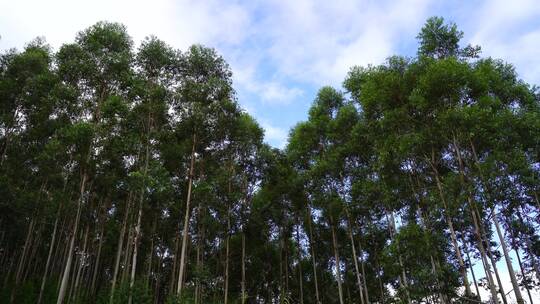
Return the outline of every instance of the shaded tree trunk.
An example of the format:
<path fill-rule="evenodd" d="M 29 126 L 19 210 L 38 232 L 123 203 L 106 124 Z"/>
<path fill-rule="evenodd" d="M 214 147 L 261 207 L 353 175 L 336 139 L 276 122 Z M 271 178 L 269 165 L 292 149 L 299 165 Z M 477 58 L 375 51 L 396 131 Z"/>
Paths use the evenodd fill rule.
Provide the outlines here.
<path fill-rule="evenodd" d="M 186 257 L 188 234 L 189 230 L 190 212 L 191 195 L 192 191 L 192 186 L 194 171 L 195 154 L 196 136 L 194 132 L 193 136 L 192 149 L 191 154 L 190 167 L 188 179 L 188 190 L 187 195 L 184 221 L 181 251 L 180 257 L 179 274 L 177 285 L 177 293 L 180 298 L 182 295 L 182 290 L 183 286 Z"/>
<path fill-rule="evenodd" d="M 87 179 L 87 173 L 83 171 L 82 178 L 80 188 L 79 201 L 78 201 L 76 217 L 72 234 L 70 241 L 69 246 L 66 264 L 64 270 L 60 287 L 59 294 L 57 300 L 57 304 L 62 304 L 64 300 L 67 290 L 69 277 L 70 275 L 73 257 L 73 253 L 78 229 L 79 222 L 82 210 L 82 204 L 83 204 L 85 188 Z"/>
<path fill-rule="evenodd" d="M 336 264 L 336 278 L 338 286 L 338 288 L 339 300 L 340 304 L 344 304 L 342 286 L 342 282 L 340 266 L 340 261 L 338 249 L 337 240 L 335 229 L 335 225 L 333 219 L 331 219 L 331 225 L 330 223 L 331 229 L 333 246 L 334 252 L 334 256 Z"/>

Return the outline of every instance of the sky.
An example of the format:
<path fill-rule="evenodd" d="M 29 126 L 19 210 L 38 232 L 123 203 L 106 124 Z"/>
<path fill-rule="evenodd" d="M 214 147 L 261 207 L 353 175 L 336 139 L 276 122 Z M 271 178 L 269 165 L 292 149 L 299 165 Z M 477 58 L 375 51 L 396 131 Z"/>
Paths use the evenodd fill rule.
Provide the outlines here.
<path fill-rule="evenodd" d="M 307 117 L 307 112 L 319 88 L 328 84 L 339 89 L 350 68 L 356 65 L 381 64 L 390 55 L 415 56 L 417 47 L 416 36 L 426 19 L 432 16 L 440 16 L 451 22 L 455 22 L 465 34 L 463 44 L 481 45 L 483 55 L 501 59 L 513 64 L 521 78 L 531 84 L 540 84 L 540 2 L 533 0 L 450 1 L 434 0 L 396 0 L 392 1 L 360 0 L 311 1 L 307 0 L 274 1 L 162 0 L 145 1 L 135 0 L 100 0 L 86 1 L 64 0 L 0 0 L 0 51 L 15 47 L 19 49 L 36 37 L 44 37 L 56 51 L 64 43 L 72 42 L 78 32 L 99 21 L 123 22 L 137 46 L 146 36 L 154 35 L 181 51 L 196 42 L 214 48 L 230 63 L 238 100 L 245 110 L 255 117 L 265 130 L 265 141 L 276 147 L 284 148 L 290 128 Z M 502 260 L 498 265 L 504 281 L 509 282 Z M 475 269 L 479 277 L 482 270 L 478 265 Z M 505 283 L 505 292 L 511 291 L 510 286 Z M 540 298 L 538 292 L 532 297 Z"/>

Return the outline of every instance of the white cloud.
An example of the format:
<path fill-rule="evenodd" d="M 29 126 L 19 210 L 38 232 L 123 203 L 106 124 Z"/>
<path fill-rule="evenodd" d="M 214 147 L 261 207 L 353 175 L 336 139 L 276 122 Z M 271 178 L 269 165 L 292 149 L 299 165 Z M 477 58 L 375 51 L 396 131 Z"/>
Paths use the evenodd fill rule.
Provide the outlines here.
<path fill-rule="evenodd" d="M 480 8 L 476 10 L 471 19 L 473 21 L 469 26 L 472 33 L 470 42 L 481 46 L 483 50 L 484 55 L 502 59 L 515 65 L 520 76 L 527 81 L 538 84 L 540 81 L 540 58 L 538 55 L 538 49 L 540 49 L 540 30 L 538 26 L 538 21 L 540 17 L 540 6 L 536 0 L 519 0 L 511 1 L 497 0 L 495 1 L 486 1 Z"/>
<path fill-rule="evenodd" d="M 288 134 L 286 130 L 280 127 L 277 127 L 271 124 L 267 121 L 262 121 L 261 124 L 262 127 L 265 131 L 265 138 L 267 142 L 276 147 L 280 148 L 284 148 L 287 140 Z"/>
<path fill-rule="evenodd" d="M 379 63 L 394 52 L 395 43 L 401 35 L 413 36 L 424 19 L 429 2 L 424 0 L 412 1 L 375 2 L 369 1 L 334 1 L 304 1 L 272 2 L 269 6 L 269 13 L 258 25 L 262 34 L 269 41 L 268 56 L 270 61 L 276 65 L 276 72 L 296 80 L 319 85 L 324 84 L 339 85 L 352 65 L 356 64 Z"/>

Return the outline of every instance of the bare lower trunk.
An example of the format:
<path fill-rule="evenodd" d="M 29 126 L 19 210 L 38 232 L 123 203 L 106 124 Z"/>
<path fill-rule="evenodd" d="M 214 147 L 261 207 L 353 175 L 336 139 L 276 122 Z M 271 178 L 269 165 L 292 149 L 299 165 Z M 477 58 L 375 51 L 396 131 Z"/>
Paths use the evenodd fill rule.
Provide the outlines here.
<path fill-rule="evenodd" d="M 480 250 L 480 254 L 486 271 L 486 276 L 488 279 L 488 283 L 493 301 L 498 303 L 497 292 L 491 273 L 490 267 L 487 261 L 486 251 L 483 244 L 483 239 L 481 238 L 481 234 L 475 213 L 472 209 L 471 212 L 475 229 L 475 234 L 477 242 L 478 249 Z M 471 204 L 470 198 L 468 203 Z"/>
<path fill-rule="evenodd" d="M 139 207 L 137 219 L 137 223 L 135 228 L 133 246 L 133 253 L 132 257 L 131 270 L 129 290 L 128 303 L 131 304 L 132 302 L 132 297 L 133 289 L 135 281 L 135 276 L 137 264 L 138 250 L 138 244 L 140 236 L 141 225 L 142 211 L 143 206 L 142 205 L 142 193 L 141 198 L 139 203 Z"/>
<path fill-rule="evenodd" d="M 84 267 L 84 260 L 86 255 L 87 247 L 87 243 L 89 231 L 89 226 L 87 226 L 84 238 L 82 251 L 80 255 L 79 262 L 77 266 L 77 270 L 75 280 L 74 290 L 72 292 L 76 299 L 78 292 L 79 288 L 78 288 L 80 281 L 81 275 L 83 271 Z"/>
<path fill-rule="evenodd" d="M 465 286 L 465 293 L 467 297 L 471 297 L 470 284 L 468 280 L 467 271 L 463 259 L 460 247 L 459 246 L 455 232 L 452 221 L 449 215 L 449 211 L 447 202 L 443 192 L 442 183 L 441 183 L 438 171 L 434 164 L 434 154 L 432 154 L 432 161 L 431 163 L 436 182 L 439 195 L 444 208 L 444 214 L 450 233 L 452 244 L 456 253 L 457 259 L 458 257 L 459 268 L 463 282 Z"/>
<path fill-rule="evenodd" d="M 518 249 L 515 249 L 516 257 L 517 255 L 518 262 L 521 272 L 522 277 L 524 278 L 526 277 L 526 273 L 524 270 L 524 269 Z M 527 292 L 530 302 L 530 304 L 533 304 L 533 301 L 528 284 L 524 284 L 524 286 Z"/>
<path fill-rule="evenodd" d="M 128 235 L 125 252 L 124 257 L 123 265 L 123 269 L 120 283 L 122 286 L 126 282 L 128 275 L 130 272 L 131 266 L 130 268 L 131 262 L 132 253 L 133 245 L 133 238 L 134 234 L 133 230 L 133 226 L 130 225 L 128 233 Z"/>
<path fill-rule="evenodd" d="M 169 290 L 173 291 L 174 289 L 175 284 L 177 276 L 177 263 L 179 252 L 179 235 L 180 227 L 177 227 L 177 232 L 175 235 L 174 249 L 173 262 L 171 273 L 170 289 Z"/>
<path fill-rule="evenodd" d="M 486 268 L 486 275 L 488 279 L 488 283 L 493 301 L 498 302 L 497 297 L 497 292 L 490 269 L 489 265 L 487 261 L 486 249 L 484 247 L 480 219 L 476 215 L 475 209 L 475 205 L 471 195 L 470 191 L 466 190 L 467 194 L 467 200 L 468 204 L 472 217 L 474 225 L 475 230 L 475 234 L 477 241 L 477 245 L 481 255 L 483 263 Z M 465 181 L 464 167 L 462 159 L 460 150 L 454 135 L 453 141 L 454 140 L 453 144 L 454 146 L 456 156 L 458 160 L 459 169 L 461 186 L 465 189 L 469 189 L 468 188 Z"/>
<path fill-rule="evenodd" d="M 179 276 L 177 284 L 177 293 L 180 298 L 182 295 L 182 290 L 183 286 L 185 265 L 187 244 L 188 234 L 189 230 L 190 212 L 191 195 L 194 170 L 195 154 L 196 136 L 194 132 L 193 137 L 192 149 L 191 153 L 190 168 L 188 180 L 188 190 L 187 195 L 184 222 L 182 240 L 179 270 Z"/>
<path fill-rule="evenodd" d="M 481 298 L 479 290 L 478 285 L 475 274 L 473 268 L 472 262 L 470 258 L 469 252 L 467 251 L 466 250 L 466 254 L 467 256 L 468 262 L 471 272 L 473 279 L 474 284 L 478 299 L 481 301 Z"/>
<path fill-rule="evenodd" d="M 299 233 L 299 226 L 300 222 L 298 219 L 298 223 L 296 231 L 296 238 L 298 249 L 298 260 L 299 280 L 299 303 L 302 304 L 304 303 L 303 298 L 303 276 L 301 262 L 301 247 Z"/>
<path fill-rule="evenodd" d="M 332 219 L 331 227 L 332 239 L 334 252 L 334 256 L 336 264 L 336 278 L 338 286 L 338 291 L 340 304 L 344 304 L 342 287 L 342 283 L 340 266 L 340 262 L 338 248 L 336 234 L 335 230 L 335 226 Z"/>
<path fill-rule="evenodd" d="M 98 274 L 100 263 L 101 252 L 103 241 L 103 232 L 104 228 L 102 223 L 101 228 L 99 235 L 99 240 L 97 254 L 95 262 L 94 267 L 92 278 L 90 293 L 93 298 L 95 291 L 96 281 Z"/>
<path fill-rule="evenodd" d="M 54 247 L 56 239 L 58 224 L 59 219 L 60 215 L 60 207 L 59 205 L 56 216 L 53 230 L 50 243 L 49 246 L 49 250 L 46 263 L 41 285 L 37 303 L 41 304 L 46 283 L 47 277 L 48 272 L 51 260 Z"/>
<path fill-rule="evenodd" d="M 516 277 L 508 251 L 508 250 L 504 236 L 500 228 L 499 222 L 494 208 L 492 208 L 491 212 L 493 215 L 493 221 L 495 225 L 497 234 L 504 254 L 505 260 L 510 277 L 515 296 L 516 296 L 516 302 L 519 304 L 523 304 L 524 302 Z M 481 180 L 484 185 L 489 200 L 492 200 L 491 196 L 491 192 L 484 178 L 478 157 L 476 153 L 475 146 L 470 138 L 470 144 L 477 167 L 480 173 Z"/>
<path fill-rule="evenodd" d="M 132 304 L 133 289 L 135 281 L 136 268 L 137 266 L 138 250 L 141 234 L 141 224 L 144 196 L 146 185 L 146 180 L 148 171 L 149 157 L 150 157 L 149 153 L 151 125 L 151 116 L 149 111 L 148 117 L 148 121 L 146 139 L 145 156 L 145 160 L 143 172 L 143 177 L 144 179 L 140 191 L 139 202 L 139 206 L 137 219 L 137 223 L 135 229 L 134 244 L 131 274 L 129 291 L 128 304 Z"/>
<path fill-rule="evenodd" d="M 230 214 L 230 207 L 228 207 L 227 214 L 227 225 L 226 238 L 225 267 L 225 272 L 224 293 L 224 304 L 228 304 L 228 300 L 229 278 L 229 268 L 230 240 L 230 231 L 231 227 Z"/>
<path fill-rule="evenodd" d="M 363 258 L 361 262 L 361 267 L 362 275 L 364 279 L 363 281 L 364 287 L 365 296 L 366 302 L 368 304 L 370 304 L 369 296 L 368 292 L 366 276 L 365 271 L 365 263 Z M 362 252 L 362 246 L 360 240 L 358 243 L 360 252 Z"/>
<path fill-rule="evenodd" d="M 13 289 L 11 293 L 11 298 L 10 303 L 14 303 L 16 291 L 20 282 L 26 260 L 26 257 L 30 249 L 31 242 L 34 231 L 35 220 L 32 216 L 31 222 L 30 220 L 29 226 L 26 237 L 25 242 L 23 246 L 22 253 L 20 257 L 19 262 L 17 267 L 17 271 L 15 275 L 15 284 Z"/>
<path fill-rule="evenodd" d="M 498 286 L 499 286 L 499 292 L 501 295 L 504 304 L 508 304 L 506 297 L 506 294 L 503 287 L 496 263 L 496 261 L 488 246 L 486 249 L 487 253 L 488 256 L 493 267 Z M 485 233 L 482 234 L 485 235 Z"/>
<path fill-rule="evenodd" d="M 87 177 L 86 171 L 84 172 L 82 178 L 80 189 L 79 200 L 77 208 L 77 212 L 73 230 L 72 232 L 67 259 L 61 283 L 58 297 L 57 304 L 62 304 L 64 300 L 66 293 L 72 264 L 74 247 L 78 229 L 79 222 L 82 210 L 82 206 L 84 199 L 84 195 Z"/>
<path fill-rule="evenodd" d="M 411 304 L 411 300 L 409 292 L 408 283 L 405 269 L 401 254 L 399 253 L 400 249 L 399 243 L 397 247 L 398 251 L 398 262 L 400 266 L 401 271 L 401 275 L 399 276 L 399 280 L 400 286 L 405 292 L 406 298 L 408 304 Z M 390 219 L 387 218 L 391 238 L 394 239 L 394 236 L 397 230 L 396 231 L 395 219 L 393 213 L 394 212 L 389 212 L 387 210 L 387 215 L 388 217 L 388 213 L 390 214 Z"/>
<path fill-rule="evenodd" d="M 242 258 L 241 265 L 241 285 L 242 295 L 241 304 L 245 304 L 246 300 L 247 300 L 246 289 L 246 276 L 245 269 L 246 271 L 245 263 L 245 259 L 246 255 L 245 251 L 246 247 L 245 242 L 245 234 L 246 233 L 242 232 L 242 255 L 241 260 Z"/>
<path fill-rule="evenodd" d="M 358 258 L 356 253 L 356 249 L 353 235 L 352 230 L 352 222 L 347 207 L 345 207 L 347 218 L 348 223 L 347 228 L 351 246 L 352 251 L 356 277 L 357 281 L 357 285 L 359 290 L 360 299 L 360 303 L 363 304 L 365 303 L 364 296 L 363 288 L 360 272 L 360 268 L 358 264 Z"/>
<path fill-rule="evenodd" d="M 131 201 L 131 193 L 130 193 L 126 202 L 126 208 L 123 220 L 121 231 L 119 235 L 118 241 L 118 245 L 116 254 L 114 270 L 113 274 L 112 283 L 109 302 L 112 303 L 113 301 L 117 278 L 119 270 L 120 263 L 123 247 L 123 241 L 125 237 L 127 223 Z"/>
<path fill-rule="evenodd" d="M 312 220 L 311 208 L 308 207 L 308 212 L 307 216 L 308 216 L 307 220 L 308 222 L 309 236 L 309 240 L 311 252 L 311 258 L 313 267 L 314 281 L 316 300 L 316 304 L 320 304 L 321 303 L 320 299 L 319 292 L 317 277 L 317 271 L 316 262 L 315 251 L 313 241 Z"/>
<path fill-rule="evenodd" d="M 494 212 L 493 215 L 493 221 L 495 224 L 496 229 L 502 249 L 505 260 L 510 277 L 515 296 L 516 296 L 516 302 L 519 304 L 524 304 L 524 302 L 517 280 L 512 264 L 504 236 L 501 231 L 497 216 Z"/>

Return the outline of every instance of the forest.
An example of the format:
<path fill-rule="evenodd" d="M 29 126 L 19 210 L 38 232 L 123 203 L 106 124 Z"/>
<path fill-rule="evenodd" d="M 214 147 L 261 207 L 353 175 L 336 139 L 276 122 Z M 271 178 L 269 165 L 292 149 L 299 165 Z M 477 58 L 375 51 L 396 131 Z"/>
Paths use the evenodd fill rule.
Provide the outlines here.
<path fill-rule="evenodd" d="M 215 50 L 198 44 L 180 51 L 151 35 L 136 46 L 123 24 L 101 21 L 77 34 L 73 43 L 66 43 L 55 51 L 40 37 L 30 42 L 21 50 L 11 49 L 0 53 L 0 303 L 139 303 L 196 304 L 297 303 L 301 304 L 480 303 L 539 303 L 540 274 L 540 88 L 522 81 L 512 65 L 502 60 L 482 56 L 480 46 L 462 45 L 463 34 L 456 25 L 436 16 L 426 21 L 417 36 L 418 49 L 415 57 L 391 56 L 380 65 L 352 66 L 341 88 L 322 87 L 314 98 L 306 119 L 290 129 L 287 145 L 281 150 L 264 143 L 264 129 L 241 107 L 233 86 L 230 66 Z"/>

